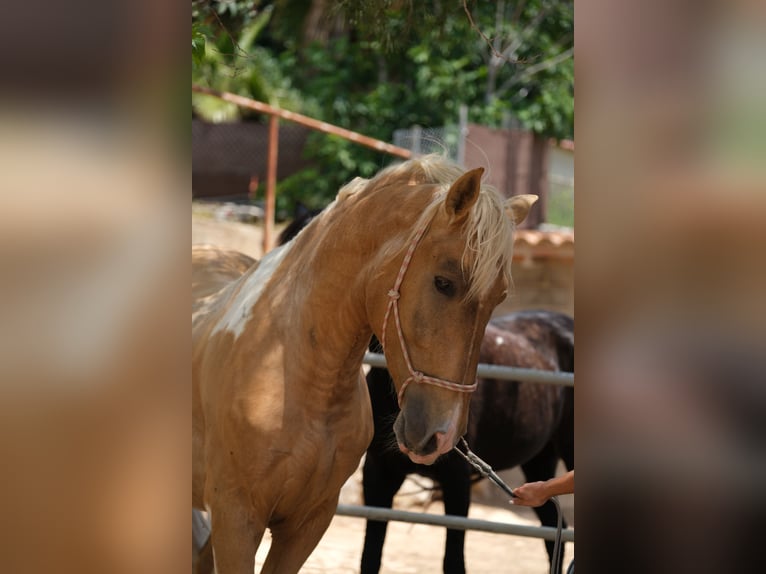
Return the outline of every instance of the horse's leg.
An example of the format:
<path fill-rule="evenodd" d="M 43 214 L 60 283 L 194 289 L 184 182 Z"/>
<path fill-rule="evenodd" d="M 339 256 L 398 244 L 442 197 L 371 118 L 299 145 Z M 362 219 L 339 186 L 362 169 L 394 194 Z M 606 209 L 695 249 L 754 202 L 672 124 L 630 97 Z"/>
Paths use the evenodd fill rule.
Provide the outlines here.
<path fill-rule="evenodd" d="M 252 574 L 254 570 L 255 554 L 264 532 L 265 524 L 257 522 L 250 513 L 251 504 L 243 497 L 232 496 L 226 498 L 214 496 L 210 498 L 211 522 L 211 538 L 216 574 Z"/>
<path fill-rule="evenodd" d="M 530 482 L 547 480 L 554 476 L 558 458 L 556 450 L 552 442 L 549 442 L 540 453 L 527 462 L 521 465 L 527 481 Z M 544 526 L 556 527 L 558 514 L 556 508 L 552 502 L 548 502 L 543 505 L 533 509 L 541 523 Z M 550 561 L 553 557 L 554 545 L 554 541 L 546 541 L 545 544 Z M 563 527 L 567 527 L 566 522 L 562 516 L 562 521 Z M 561 549 L 562 557 L 564 550 L 564 544 L 562 541 Z"/>
<path fill-rule="evenodd" d="M 287 520 L 271 527 L 272 535 L 272 543 L 260 574 L 297 574 L 316 546 L 327 529 L 334 515 L 337 505 L 337 496 L 335 498 L 317 507 L 307 516 L 298 521 Z"/>
<path fill-rule="evenodd" d="M 193 574 L 215 574 L 215 570 L 212 545 L 211 540 L 208 539 L 199 551 L 196 557 L 193 558 L 193 565 L 192 570 Z"/>
<path fill-rule="evenodd" d="M 363 469 L 363 493 L 365 505 L 387 508 L 391 508 L 394 496 L 401 486 L 406 476 L 406 470 L 395 463 L 386 465 L 377 457 L 368 452 Z M 367 520 L 361 564 L 361 574 L 377 574 L 381 568 L 382 553 L 388 522 Z"/>
<path fill-rule="evenodd" d="M 463 517 L 467 517 L 470 503 L 470 473 L 465 462 L 452 453 L 446 456 L 442 463 L 444 467 L 439 469 L 439 481 L 443 490 L 445 514 Z M 465 561 L 464 554 L 465 530 L 448 529 L 447 532 L 443 568 L 444 574 L 465 574 Z"/>

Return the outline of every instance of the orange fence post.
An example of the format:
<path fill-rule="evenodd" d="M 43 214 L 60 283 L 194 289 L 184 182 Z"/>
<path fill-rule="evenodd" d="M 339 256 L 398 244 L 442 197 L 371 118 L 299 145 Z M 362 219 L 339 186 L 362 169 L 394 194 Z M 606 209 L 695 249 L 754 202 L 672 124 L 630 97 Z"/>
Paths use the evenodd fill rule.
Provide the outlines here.
<path fill-rule="evenodd" d="M 278 143 L 279 135 L 278 124 L 279 120 L 276 115 L 269 115 L 269 139 L 265 212 L 264 221 L 263 251 L 264 255 L 270 250 L 273 244 L 273 240 L 275 220 L 275 204 L 277 173 L 278 155 Z"/>

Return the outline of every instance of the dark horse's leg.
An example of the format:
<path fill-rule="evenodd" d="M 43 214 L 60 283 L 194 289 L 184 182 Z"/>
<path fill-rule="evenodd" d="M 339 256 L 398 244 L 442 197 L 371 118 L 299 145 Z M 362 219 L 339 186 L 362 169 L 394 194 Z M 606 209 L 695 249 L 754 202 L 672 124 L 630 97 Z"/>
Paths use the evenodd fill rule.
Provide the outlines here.
<path fill-rule="evenodd" d="M 388 508 L 392 508 L 393 498 L 405 479 L 407 472 L 403 465 L 394 463 L 386 464 L 387 458 L 376 456 L 368 451 L 363 468 L 363 492 L 365 505 Z M 361 574 L 377 574 L 380 569 L 383 548 L 388 522 L 367 520 L 365 538 L 361 564 Z"/>
<path fill-rule="evenodd" d="M 547 480 L 554 476 L 557 463 L 559 458 L 554 444 L 550 441 L 541 452 L 527 462 L 521 465 L 527 481 L 530 482 Z M 543 505 L 533 509 L 537 515 L 542 525 L 556 528 L 558 516 L 556 508 L 552 502 L 548 502 Z M 554 541 L 546 541 L 545 544 L 550 561 L 553 557 Z M 564 543 L 562 542 L 561 552 L 563 557 L 564 547 Z M 563 523 L 563 527 L 566 528 L 566 522 L 562 517 Z"/>
<path fill-rule="evenodd" d="M 437 463 L 439 465 L 437 478 L 442 487 L 445 510 L 445 514 L 463 517 L 467 517 L 470 503 L 470 472 L 465 462 L 454 453 L 450 453 Z M 443 570 L 445 574 L 465 574 L 464 545 L 466 531 L 449 529 L 447 531 Z"/>

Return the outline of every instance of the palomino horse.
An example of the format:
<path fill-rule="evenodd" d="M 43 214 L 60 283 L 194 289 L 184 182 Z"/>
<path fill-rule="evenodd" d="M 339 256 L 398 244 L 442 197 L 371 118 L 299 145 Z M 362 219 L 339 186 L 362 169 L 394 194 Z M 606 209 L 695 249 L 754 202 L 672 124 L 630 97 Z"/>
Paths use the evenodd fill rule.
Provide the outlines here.
<path fill-rule="evenodd" d="M 472 449 L 495 470 L 504 470 L 520 464 L 527 481 L 545 480 L 553 476 L 559 459 L 563 460 L 569 471 L 574 465 L 574 389 L 528 382 L 482 379 L 471 400 L 467 440 Z M 373 412 L 374 436 L 366 454 L 363 475 L 364 501 L 367 505 L 391 508 L 394 496 L 408 474 L 417 473 L 435 480 L 441 487 L 446 514 L 467 516 L 470 504 L 471 485 L 478 475 L 457 452 L 448 453 L 429 466 L 414 463 L 394 446 L 392 424 L 399 410 L 387 369 L 373 367 L 366 376 Z M 524 310 L 491 319 L 487 326 L 481 346 L 480 361 L 488 364 L 570 372 L 574 371 L 574 319 L 564 314 L 547 310 Z M 361 574 L 377 574 L 380 570 L 387 525 L 385 521 L 368 520 L 361 563 Z M 443 564 L 444 574 L 464 574 L 466 570 L 464 554 L 465 531 L 448 529 Z M 312 211 L 299 204 L 293 221 L 280 233 L 279 242 L 283 244 L 295 237 L 321 210 Z M 548 503 L 533 509 L 544 526 L 556 527 L 557 512 L 552 502 Z M 374 337 L 369 350 L 379 353 L 381 344 Z M 553 556 L 554 543 L 548 540 L 546 547 L 549 557 Z"/>
<path fill-rule="evenodd" d="M 192 506 L 209 511 L 215 567 L 218 574 L 252 573 L 255 552 L 267 527 L 271 529 L 273 541 L 261 572 L 287 574 L 298 571 L 320 539 L 333 517 L 341 486 L 355 470 L 373 435 L 370 401 L 361 366 L 372 333 L 384 342 L 386 358 L 402 406 L 395 427 L 399 449 L 417 463 L 430 464 L 452 448 L 466 429 L 470 392 L 475 389 L 480 340 L 494 307 L 504 298 L 510 282 L 512 223 L 522 221 L 535 198 L 519 195 L 504 203 L 494 191 L 481 188 L 481 168 L 466 173 L 437 156 L 427 156 L 386 169 L 370 180 L 356 179 L 341 190 L 335 201 L 291 242 L 270 252 L 262 261 L 212 295 L 200 284 L 196 290 L 204 298 L 193 302 L 193 423 Z M 220 274 L 211 273 L 212 281 L 225 283 Z"/>

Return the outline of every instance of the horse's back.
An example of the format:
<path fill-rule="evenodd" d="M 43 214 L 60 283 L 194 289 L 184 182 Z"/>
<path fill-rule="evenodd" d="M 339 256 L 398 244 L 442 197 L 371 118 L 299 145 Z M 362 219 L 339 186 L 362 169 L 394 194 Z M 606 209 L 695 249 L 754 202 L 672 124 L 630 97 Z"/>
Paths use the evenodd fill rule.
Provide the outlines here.
<path fill-rule="evenodd" d="M 256 264 L 256 260 L 244 254 L 235 251 L 223 249 L 210 245 L 193 245 L 192 250 L 192 297 L 195 302 L 217 292 L 232 281 L 239 278 L 251 267 Z"/>
<path fill-rule="evenodd" d="M 557 386 L 526 382 L 483 379 L 471 402 L 472 422 L 469 426 L 469 439 L 474 440 L 475 452 L 500 468 L 508 468 L 524 462 L 540 451 L 543 446 L 559 434 L 561 424 L 571 406 L 567 400 L 569 390 Z M 573 319 L 565 314 L 547 311 L 519 311 L 490 320 L 481 348 L 481 362 L 503 366 L 555 371 L 571 371 L 573 367 Z"/>
<path fill-rule="evenodd" d="M 554 365 L 550 370 L 558 370 L 566 372 L 574 372 L 574 319 L 570 316 L 560 312 L 545 310 L 523 310 L 491 319 L 490 325 L 522 337 L 535 349 Z M 527 366 L 519 363 L 513 366 Z"/>

